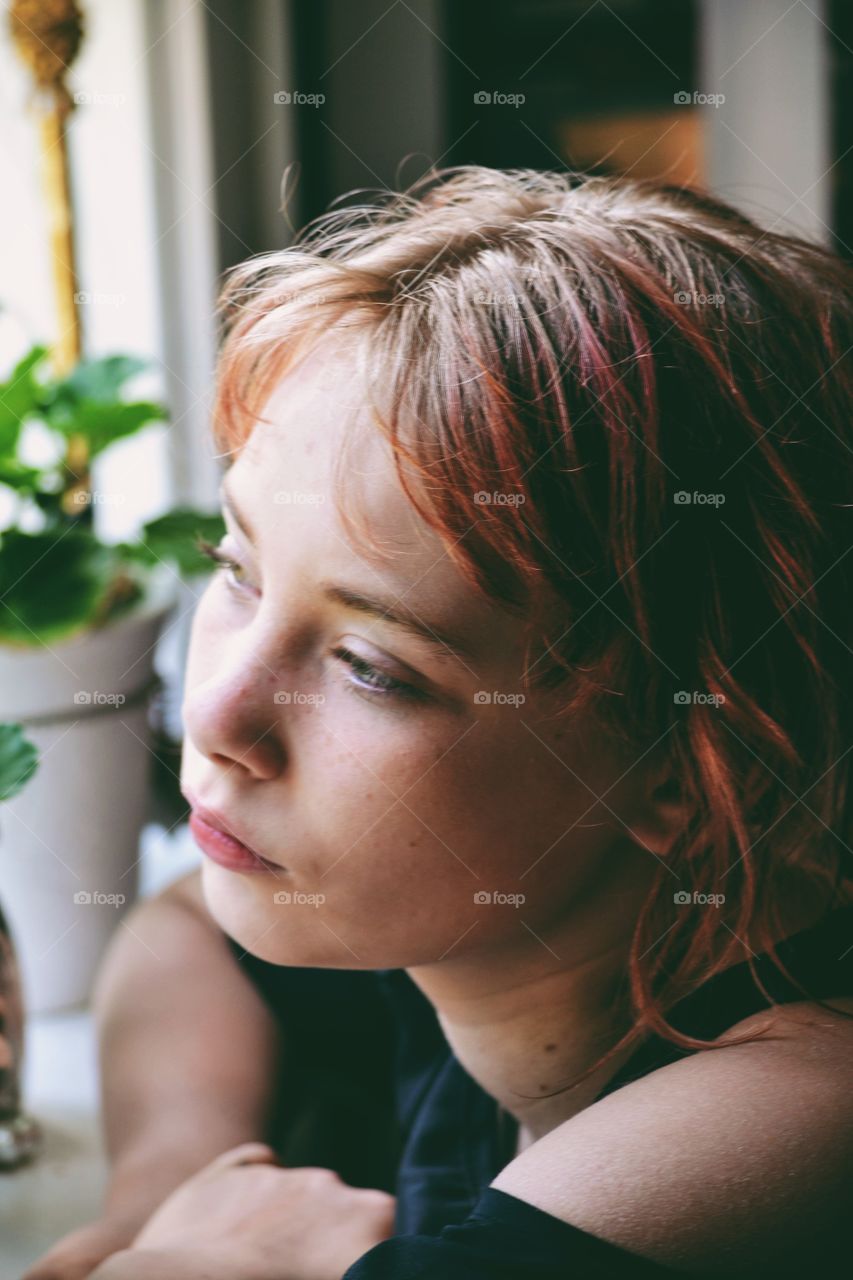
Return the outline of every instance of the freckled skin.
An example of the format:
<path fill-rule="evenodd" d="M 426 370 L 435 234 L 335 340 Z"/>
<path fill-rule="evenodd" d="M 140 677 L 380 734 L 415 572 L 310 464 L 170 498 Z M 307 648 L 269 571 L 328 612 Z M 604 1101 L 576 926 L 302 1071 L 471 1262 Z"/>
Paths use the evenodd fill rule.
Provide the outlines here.
<path fill-rule="evenodd" d="M 477 699 L 478 690 L 519 691 L 523 668 L 522 623 L 475 593 L 401 491 L 390 455 L 366 411 L 345 350 L 318 352 L 281 382 L 228 475 L 235 506 L 255 533 L 254 547 L 228 515 L 223 551 L 242 567 L 235 587 L 219 572 L 205 590 L 194 617 L 186 677 L 182 785 L 225 814 L 254 849 L 283 868 L 280 873 L 236 873 L 205 859 L 202 889 L 217 923 L 245 949 L 272 963 L 357 968 L 405 967 L 436 1005 L 449 996 L 446 1030 L 463 1061 L 482 1082 L 509 1042 L 496 1015 L 497 1046 L 478 1043 L 466 1057 L 453 1000 L 464 984 L 475 1001 L 487 990 L 526 1018 L 544 1006 L 549 1019 L 518 1034 L 519 1053 L 564 1023 L 574 987 L 559 974 L 582 960 L 585 979 L 629 929 L 656 869 L 655 842 L 661 839 L 646 771 L 587 723 L 558 721 L 559 694 L 530 694 L 523 705 Z M 435 628 L 460 634 L 476 657 L 461 660 L 390 624 L 324 599 L 323 580 L 389 599 Z M 350 541 L 335 503 L 332 475 L 344 433 L 350 433 L 353 483 L 383 556 Z M 386 676 L 412 684 L 424 696 L 408 699 L 364 688 L 358 671 L 334 653 L 343 646 Z M 507 1079 L 488 1083 L 496 1098 L 537 1091 L 518 1064 L 507 1063 Z M 554 1057 L 553 1072 L 567 1078 L 584 1044 L 578 1034 Z M 323 499 L 284 503 L 275 496 L 285 490 Z M 277 690 L 295 690 L 311 699 L 274 701 Z M 288 905 L 274 899 L 282 889 L 292 892 Z"/>
<path fill-rule="evenodd" d="M 285 378 L 240 455 L 228 476 L 237 505 L 258 535 L 254 551 L 229 518 L 227 548 L 239 561 L 254 592 L 232 594 L 221 575 L 209 585 L 195 615 L 187 674 L 183 782 L 250 836 L 259 852 L 289 869 L 286 876 L 240 875 L 206 861 L 204 889 L 217 920 L 243 944 L 275 962 L 367 966 L 422 965 L 441 955 L 470 930 L 462 949 L 486 947 L 519 932 L 517 909 L 499 903 L 485 911 L 473 901 L 476 890 L 525 895 L 525 920 L 540 933 L 613 851 L 618 862 L 620 835 L 607 808 L 589 813 L 590 789 L 600 795 L 617 775 L 619 761 L 595 758 L 563 727 L 549 720 L 557 704 L 479 705 L 473 697 L 479 689 L 517 690 L 521 671 L 521 624 L 474 594 L 400 490 L 387 449 L 363 417 L 350 377 L 335 383 L 320 360 Z M 477 667 L 434 654 L 427 645 L 384 622 L 321 601 L 316 584 L 319 575 L 398 599 L 420 615 L 458 626 L 483 652 Z M 359 432 L 359 471 L 374 533 L 391 549 L 390 564 L 373 562 L 348 542 L 331 491 L 331 469 L 343 430 Z M 345 637 L 374 664 L 390 658 L 392 674 L 411 668 L 434 694 L 430 701 L 409 704 L 353 688 L 353 672 L 329 653 Z M 283 887 L 326 895 L 322 907 L 282 909 L 272 895 Z M 320 693 L 320 705 L 272 702 L 278 687 Z M 274 499 L 280 489 L 323 494 L 323 502 L 282 504 Z M 608 796 L 609 807 L 634 797 L 627 787 Z M 553 752 L 558 740 L 566 762 L 587 784 L 578 783 Z M 401 857 L 401 850 L 418 848 L 416 863 Z M 377 903 L 388 909 L 377 928 Z M 584 827 L 564 835 L 583 814 Z"/>

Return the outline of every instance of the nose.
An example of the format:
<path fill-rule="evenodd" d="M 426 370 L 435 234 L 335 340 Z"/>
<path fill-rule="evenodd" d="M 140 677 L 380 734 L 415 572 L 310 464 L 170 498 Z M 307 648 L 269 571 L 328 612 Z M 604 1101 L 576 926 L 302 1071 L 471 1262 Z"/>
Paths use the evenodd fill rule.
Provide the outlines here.
<path fill-rule="evenodd" d="M 212 675 L 186 690 L 181 710 L 184 729 L 196 750 L 217 765 L 240 769 L 256 780 L 272 780 L 280 774 L 286 763 L 280 705 L 274 701 L 274 693 L 281 683 L 277 676 L 260 662 L 244 661 L 237 667 L 220 668 Z"/>

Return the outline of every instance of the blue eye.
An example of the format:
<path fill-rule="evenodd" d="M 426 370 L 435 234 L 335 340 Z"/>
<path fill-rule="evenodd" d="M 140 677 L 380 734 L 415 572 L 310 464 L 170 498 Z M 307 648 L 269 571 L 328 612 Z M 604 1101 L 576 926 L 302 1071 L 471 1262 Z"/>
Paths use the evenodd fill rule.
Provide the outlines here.
<path fill-rule="evenodd" d="M 356 678 L 351 683 L 351 687 L 384 697 L 405 698 L 411 700 L 422 699 L 426 696 L 422 691 L 414 686 L 380 671 L 364 659 L 344 647 L 338 647 L 332 651 L 334 656 L 346 664 Z"/>
<path fill-rule="evenodd" d="M 355 678 L 348 682 L 348 688 L 390 699 L 426 700 L 428 695 L 415 686 L 380 671 L 366 660 L 341 645 L 332 651 L 334 656 L 347 665 Z M 197 537 L 196 545 L 201 554 L 215 563 L 220 571 L 225 571 L 227 584 L 232 591 L 241 591 L 249 585 L 236 578 L 236 574 L 245 572 L 243 566 L 205 538 Z"/>

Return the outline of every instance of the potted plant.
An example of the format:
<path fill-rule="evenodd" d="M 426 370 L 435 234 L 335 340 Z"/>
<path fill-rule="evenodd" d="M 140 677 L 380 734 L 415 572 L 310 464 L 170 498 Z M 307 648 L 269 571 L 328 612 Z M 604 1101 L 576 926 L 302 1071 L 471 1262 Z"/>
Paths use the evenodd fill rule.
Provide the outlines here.
<path fill-rule="evenodd" d="M 89 468 L 115 442 L 167 416 L 162 405 L 128 396 L 128 387 L 147 363 L 127 354 L 80 360 L 63 377 L 49 372 L 46 347 L 36 346 L 20 360 L 0 389 L 0 487 L 11 500 L 12 515 L 0 532 L 0 687 L 3 691 L 3 715 L 21 723 L 40 751 L 42 763 L 35 781 L 6 805 L 8 824 L 3 871 L 4 897 L 18 941 L 27 1005 L 37 1011 L 74 1005 L 86 999 L 97 962 L 114 927 L 134 898 L 139 835 L 147 816 L 152 763 L 149 703 L 159 679 L 153 661 L 156 641 L 175 602 L 182 575 L 201 575 L 211 568 L 196 546 L 199 537 L 218 541 L 224 529 L 222 518 L 181 507 L 144 525 L 136 540 L 108 544 L 97 534 L 95 515 L 99 491 L 92 486 Z M 44 459 L 35 465 L 25 446 L 34 429 L 40 438 Z"/>
<path fill-rule="evenodd" d="M 24 1033 L 23 1007 L 14 945 L 0 904 L 0 1170 L 11 1168 L 34 1155 L 39 1147 L 41 1133 L 35 1121 L 21 1111 L 20 1094 Z M 19 724 L 0 723 L 0 805 L 19 793 L 37 770 L 38 758 L 34 745 L 26 739 Z"/>

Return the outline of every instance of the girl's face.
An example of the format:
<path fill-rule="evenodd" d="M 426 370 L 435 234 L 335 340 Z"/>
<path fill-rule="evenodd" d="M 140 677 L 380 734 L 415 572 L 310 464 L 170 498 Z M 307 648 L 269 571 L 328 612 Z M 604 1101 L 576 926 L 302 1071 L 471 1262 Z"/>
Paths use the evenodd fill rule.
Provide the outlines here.
<path fill-rule="evenodd" d="M 521 623 L 477 596 L 400 490 L 388 447 L 361 405 L 351 361 L 318 352 L 281 382 L 250 438 L 226 477 L 224 553 L 238 568 L 219 570 L 206 588 L 194 618 L 186 681 L 181 787 L 199 803 L 218 811 L 241 839 L 273 866 L 237 872 L 205 857 L 202 880 L 208 906 L 222 928 L 247 950 L 273 963 L 356 968 L 409 967 L 521 945 L 531 937 L 556 938 L 574 909 L 607 908 L 650 879 L 656 863 L 639 833 L 645 807 L 643 770 L 605 750 L 589 726 L 557 720 L 555 696 L 521 697 Z M 349 542 L 332 498 L 332 467 L 346 431 L 354 441 L 352 483 L 359 510 L 368 512 L 373 536 L 389 553 L 381 560 Z M 478 517 L 472 493 L 471 525 Z"/>

